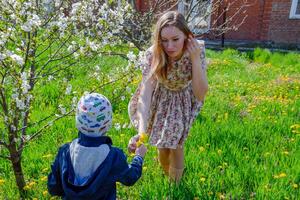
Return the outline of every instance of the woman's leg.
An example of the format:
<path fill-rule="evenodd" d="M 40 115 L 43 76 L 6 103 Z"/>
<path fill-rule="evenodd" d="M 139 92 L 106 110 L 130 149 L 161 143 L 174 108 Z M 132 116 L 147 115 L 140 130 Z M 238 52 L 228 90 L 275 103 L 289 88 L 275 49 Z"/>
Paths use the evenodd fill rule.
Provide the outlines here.
<path fill-rule="evenodd" d="M 169 176 L 170 159 L 170 149 L 164 148 L 158 148 L 158 158 L 161 165 L 165 174 L 168 176 Z"/>
<path fill-rule="evenodd" d="M 181 179 L 183 173 L 184 167 L 184 154 L 183 147 L 177 147 L 177 149 L 170 149 L 170 162 L 169 175 L 171 179 L 177 183 L 179 183 Z"/>

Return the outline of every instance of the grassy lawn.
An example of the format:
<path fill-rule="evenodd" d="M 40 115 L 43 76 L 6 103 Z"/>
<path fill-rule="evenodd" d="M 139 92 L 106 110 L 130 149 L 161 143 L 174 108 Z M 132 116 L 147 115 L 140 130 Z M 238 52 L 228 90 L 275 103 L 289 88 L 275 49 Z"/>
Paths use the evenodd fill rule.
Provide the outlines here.
<path fill-rule="evenodd" d="M 300 199 L 300 74 L 300 54 L 291 53 L 287 54 L 271 53 L 266 50 L 257 49 L 253 52 L 243 53 L 228 49 L 222 52 L 207 51 L 207 56 L 209 61 L 208 74 L 210 89 L 204 106 L 200 114 L 194 123 L 185 146 L 185 166 L 184 176 L 181 184 L 177 186 L 169 182 L 158 165 L 156 149 L 149 146 L 148 152 L 145 159 L 142 178 L 132 187 L 126 187 L 118 184 L 117 199 L 291 199 Z M 66 105 L 71 104 L 72 97 L 80 97 L 84 91 L 95 90 L 106 95 L 112 100 L 114 111 L 114 126 L 107 134 L 112 137 L 114 145 L 120 147 L 127 153 L 126 149 L 129 138 L 137 132 L 130 126 L 127 111 L 128 102 L 137 85 L 141 78 L 139 70 L 132 73 L 133 81 L 127 85 L 128 77 L 104 87 L 100 87 L 100 81 L 109 81 L 111 77 L 118 78 L 119 71 L 127 65 L 123 59 L 109 58 L 104 58 L 95 61 L 95 65 L 99 65 L 101 70 L 95 76 L 93 67 L 79 66 L 69 72 L 74 93 L 70 96 L 58 101 L 62 89 L 65 85 L 54 82 L 41 84 L 37 90 L 38 95 L 34 106 L 33 119 L 39 119 L 48 115 L 60 104 Z M 77 136 L 74 116 L 62 119 L 43 132 L 45 133 L 26 148 L 23 154 L 23 166 L 27 184 L 26 188 L 31 198 L 44 199 L 50 199 L 46 185 L 50 166 L 60 145 L 71 140 Z M 9 162 L 0 159 L 0 199 L 19 199 L 13 173 Z"/>

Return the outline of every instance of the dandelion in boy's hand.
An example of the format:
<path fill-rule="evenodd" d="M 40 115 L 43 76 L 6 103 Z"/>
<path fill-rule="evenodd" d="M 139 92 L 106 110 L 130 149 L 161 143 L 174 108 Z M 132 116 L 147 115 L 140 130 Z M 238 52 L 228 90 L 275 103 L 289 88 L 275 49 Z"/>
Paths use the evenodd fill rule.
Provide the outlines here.
<path fill-rule="evenodd" d="M 143 143 L 148 141 L 148 135 L 144 133 L 143 132 L 140 136 L 140 141 L 143 142 Z"/>
<path fill-rule="evenodd" d="M 140 136 L 138 141 L 137 142 L 137 147 L 138 147 L 142 144 L 146 143 L 148 141 L 148 137 L 149 137 L 146 133 L 142 133 Z"/>

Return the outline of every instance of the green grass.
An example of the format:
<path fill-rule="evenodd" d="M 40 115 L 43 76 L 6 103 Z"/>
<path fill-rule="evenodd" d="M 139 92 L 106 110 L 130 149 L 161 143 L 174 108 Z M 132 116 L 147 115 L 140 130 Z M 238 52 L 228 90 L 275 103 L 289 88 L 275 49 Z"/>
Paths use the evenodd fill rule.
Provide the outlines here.
<path fill-rule="evenodd" d="M 295 53 L 284 54 L 274 53 L 258 48 L 254 52 L 242 53 L 229 49 L 222 52 L 206 51 L 209 59 L 208 76 L 210 88 L 204 107 L 194 123 L 185 146 L 185 171 L 181 184 L 177 186 L 169 182 L 159 167 L 155 148 L 150 147 L 146 156 L 142 178 L 132 187 L 125 187 L 118 183 L 118 199 L 269 199 L 296 199 L 300 198 L 300 95 L 300 55 Z M 132 127 L 128 127 L 129 121 L 127 110 L 128 102 L 140 79 L 140 73 L 135 71 L 133 83 L 127 84 L 126 79 L 103 88 L 97 87 L 104 80 L 108 80 L 106 75 L 117 77 L 119 69 L 126 65 L 125 60 L 113 58 L 96 59 L 90 66 L 79 66 L 72 71 L 71 83 L 77 92 L 61 100 L 57 100 L 65 85 L 54 82 L 46 86 L 42 85 L 37 89 L 40 95 L 36 100 L 32 118 L 37 119 L 44 117 L 49 114 L 60 104 L 67 105 L 71 103 L 72 96 L 80 97 L 84 91 L 88 91 L 93 89 L 106 95 L 113 101 L 114 111 L 114 126 L 107 134 L 112 137 L 114 145 L 120 147 L 126 152 L 127 142 L 136 132 Z M 28 187 L 28 192 L 32 198 L 43 199 L 51 199 L 46 192 L 46 177 L 59 146 L 74 139 L 77 133 L 74 124 L 74 115 L 60 120 L 44 132 L 42 136 L 27 147 L 24 152 L 22 161 Z M 18 199 L 14 178 L 10 165 L 7 161 L 0 160 L 0 199 Z M 100 65 L 102 71 L 100 81 L 91 77 L 92 65 Z M 125 84 L 127 88 L 120 96 Z M 121 129 L 114 128 L 120 123 Z M 122 102 L 121 96 L 126 97 Z"/>

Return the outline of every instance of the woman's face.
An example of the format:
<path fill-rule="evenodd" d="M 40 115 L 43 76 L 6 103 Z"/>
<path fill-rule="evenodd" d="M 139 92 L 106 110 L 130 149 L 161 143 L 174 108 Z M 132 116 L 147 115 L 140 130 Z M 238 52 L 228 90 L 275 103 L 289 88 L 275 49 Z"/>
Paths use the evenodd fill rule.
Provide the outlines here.
<path fill-rule="evenodd" d="M 185 34 L 179 29 L 177 27 L 173 26 L 166 26 L 168 27 L 164 27 L 161 31 L 161 40 L 163 49 L 166 54 L 172 59 L 179 59 L 183 52 L 184 42 L 186 38 Z"/>

